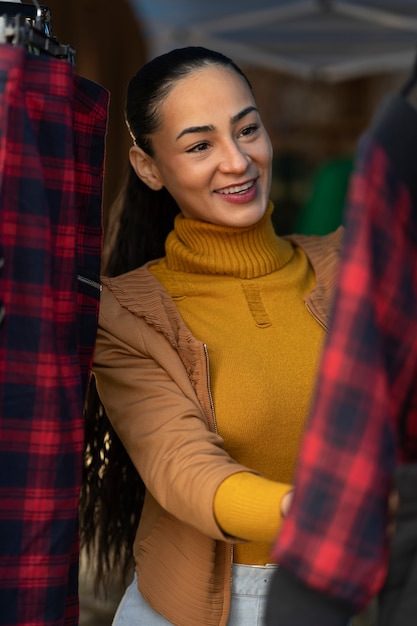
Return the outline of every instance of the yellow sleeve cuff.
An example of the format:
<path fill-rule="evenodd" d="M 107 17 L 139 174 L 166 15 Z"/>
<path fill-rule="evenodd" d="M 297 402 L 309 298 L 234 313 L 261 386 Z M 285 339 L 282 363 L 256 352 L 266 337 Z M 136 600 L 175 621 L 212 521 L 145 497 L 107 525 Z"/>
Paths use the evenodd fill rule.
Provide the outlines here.
<path fill-rule="evenodd" d="M 291 485 L 275 482 L 258 475 L 247 472 L 240 472 L 229 477 L 221 483 L 216 492 L 214 500 L 214 513 L 218 524 L 225 533 L 243 540 L 266 542 L 274 542 L 283 520 L 280 511 L 281 500 L 286 493 L 292 489 Z"/>

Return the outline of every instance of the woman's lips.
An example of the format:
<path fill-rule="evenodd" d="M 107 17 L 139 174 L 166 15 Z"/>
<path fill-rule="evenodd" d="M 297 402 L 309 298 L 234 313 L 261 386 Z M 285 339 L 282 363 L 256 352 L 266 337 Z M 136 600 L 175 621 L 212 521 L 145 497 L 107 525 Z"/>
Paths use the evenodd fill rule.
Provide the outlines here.
<path fill-rule="evenodd" d="M 248 181 L 241 184 L 233 185 L 217 190 L 216 193 L 229 202 L 238 204 L 252 201 L 256 196 L 257 190 L 256 179 L 252 179 L 251 181 Z"/>

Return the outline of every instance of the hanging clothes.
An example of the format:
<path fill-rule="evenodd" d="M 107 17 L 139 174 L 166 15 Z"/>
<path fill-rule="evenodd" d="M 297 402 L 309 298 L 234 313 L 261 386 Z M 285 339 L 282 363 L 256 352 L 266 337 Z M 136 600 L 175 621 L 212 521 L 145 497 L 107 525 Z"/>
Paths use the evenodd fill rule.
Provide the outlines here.
<path fill-rule="evenodd" d="M 108 92 L 98 85 L 74 75 L 72 64 L 54 57 L 30 55 L 24 47 L 1 44 L 0 51 L 0 256 L 4 261 L 0 269 L 0 298 L 4 314 L 0 327 L 0 625 L 70 626 L 78 624 L 78 498 L 81 479 L 83 443 L 83 407 L 94 347 L 100 292 L 99 280 L 102 236 L 101 206 Z"/>

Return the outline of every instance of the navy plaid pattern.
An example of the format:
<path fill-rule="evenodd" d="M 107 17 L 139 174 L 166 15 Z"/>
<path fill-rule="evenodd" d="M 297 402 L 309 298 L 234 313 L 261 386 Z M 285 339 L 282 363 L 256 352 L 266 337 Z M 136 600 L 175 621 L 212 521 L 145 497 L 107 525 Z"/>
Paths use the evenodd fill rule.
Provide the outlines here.
<path fill-rule="evenodd" d="M 0 45 L 0 242 L 4 264 L 0 271 L 0 292 L 5 314 L 0 329 L 0 625 L 78 625 L 78 499 L 82 466 L 83 434 L 83 405 L 95 338 L 99 300 L 98 280 L 101 250 L 101 197 L 108 94 L 100 87 L 73 75 L 72 67 L 62 60 L 29 55 L 24 48 Z M 87 283 L 77 280 L 78 275 L 93 279 Z"/>

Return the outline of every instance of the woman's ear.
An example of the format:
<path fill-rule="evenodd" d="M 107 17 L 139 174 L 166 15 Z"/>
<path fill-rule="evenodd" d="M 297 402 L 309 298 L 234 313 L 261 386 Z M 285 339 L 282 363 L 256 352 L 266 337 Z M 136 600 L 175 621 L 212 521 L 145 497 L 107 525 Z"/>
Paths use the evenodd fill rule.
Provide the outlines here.
<path fill-rule="evenodd" d="M 130 162 L 138 177 L 151 189 L 157 191 L 163 187 L 163 184 L 160 178 L 158 169 L 152 157 L 146 153 L 138 146 L 132 146 L 129 151 L 129 156 Z"/>

